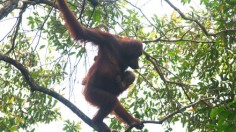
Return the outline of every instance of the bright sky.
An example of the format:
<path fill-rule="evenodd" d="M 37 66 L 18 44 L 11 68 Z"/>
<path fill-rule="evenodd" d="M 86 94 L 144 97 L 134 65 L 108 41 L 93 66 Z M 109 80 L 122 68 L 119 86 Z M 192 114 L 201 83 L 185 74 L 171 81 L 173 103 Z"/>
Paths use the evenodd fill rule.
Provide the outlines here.
<path fill-rule="evenodd" d="M 164 0 L 139 0 L 138 6 L 143 5 L 141 8 L 144 14 L 148 16 L 149 18 L 154 14 L 155 14 L 160 17 L 164 14 L 170 14 L 174 10 L 168 6 Z M 83 112 L 91 118 L 92 118 L 96 111 L 93 107 L 92 107 L 85 101 L 83 96 L 81 93 L 82 89 L 81 85 L 78 84 L 74 86 L 74 89 L 72 98 L 70 94 L 70 100 Z M 63 129 L 63 121 L 59 120 L 60 121 L 56 121 L 49 124 L 38 124 L 36 128 L 36 132 L 52 131 L 53 132 L 63 132 L 62 127 Z M 60 107 L 63 120 L 70 119 L 68 120 L 73 120 L 77 122 L 82 120 L 76 116 L 73 112 L 62 104 L 58 102 L 58 107 Z M 14 21 L 6 21 L 0 23 L 0 27 L 1 31 L 5 31 L 1 33 L 0 34 L 0 40 L 4 37 L 4 33 L 10 31 L 9 27 L 13 27 Z M 162 125 L 145 124 L 145 128 L 148 128 L 149 132 L 156 132 L 156 131 L 160 132 L 164 131 L 162 127 Z M 180 132 L 185 131 L 185 130 L 180 123 L 178 123 L 174 125 L 174 132 Z M 93 130 L 86 124 L 82 122 L 82 128 L 83 128 L 82 132 L 89 132 Z M 188 10 L 178 2 L 175 1 L 174 4 L 183 11 L 184 10 Z M 84 69 L 82 72 L 86 71 L 85 70 L 84 65 L 80 63 L 80 67 L 77 68 L 80 69 Z M 69 97 L 69 92 L 65 92 L 65 97 Z M 80 73 L 79 80 L 82 80 L 81 72 Z M 9 26 L 5 26 L 5 24 L 8 24 Z M 88 56 L 92 59 L 94 57 Z M 132 1 L 132 3 L 136 3 L 134 2 Z M 64 91 L 68 91 L 70 90 L 66 90 Z M 195 3 L 192 4 L 196 5 Z"/>

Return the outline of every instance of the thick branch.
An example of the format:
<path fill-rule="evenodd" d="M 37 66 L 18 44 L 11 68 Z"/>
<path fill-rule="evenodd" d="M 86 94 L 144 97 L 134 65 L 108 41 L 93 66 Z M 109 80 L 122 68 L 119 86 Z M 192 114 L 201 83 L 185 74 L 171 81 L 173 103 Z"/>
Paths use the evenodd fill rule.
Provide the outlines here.
<path fill-rule="evenodd" d="M 0 11 L 0 20 L 6 16 L 14 10 L 17 6 L 19 0 L 10 0 L 10 2 L 9 0 L 5 6 L 4 4 L 4 6 Z"/>
<path fill-rule="evenodd" d="M 18 4 L 19 0 L 9 0 L 0 11 L 0 20 L 4 18 L 5 17 L 15 9 L 16 9 Z M 26 4 L 32 5 L 39 4 L 45 4 L 50 6 L 56 8 L 55 3 L 51 1 L 47 0 L 31 0 L 27 1 L 23 1 L 25 5 Z"/>
<path fill-rule="evenodd" d="M 32 92 L 34 91 L 38 91 L 51 96 L 58 100 L 70 109 L 79 117 L 90 126 L 96 130 L 98 131 L 102 130 L 102 126 L 99 126 L 93 123 L 93 121 L 89 118 L 80 110 L 72 103 L 68 100 L 59 94 L 54 91 L 51 90 L 38 85 L 32 77 L 27 69 L 20 63 L 13 59 L 2 54 L 0 54 L 0 60 L 5 61 L 5 62 L 10 64 L 17 68 L 22 74 L 24 77 L 26 81 L 30 87 Z M 106 126 L 105 125 L 104 122 L 102 125 Z"/>
<path fill-rule="evenodd" d="M 23 2 L 30 5 L 43 4 L 56 8 L 57 8 L 55 4 L 56 3 L 49 0 L 27 0 L 29 1 L 25 1 Z"/>

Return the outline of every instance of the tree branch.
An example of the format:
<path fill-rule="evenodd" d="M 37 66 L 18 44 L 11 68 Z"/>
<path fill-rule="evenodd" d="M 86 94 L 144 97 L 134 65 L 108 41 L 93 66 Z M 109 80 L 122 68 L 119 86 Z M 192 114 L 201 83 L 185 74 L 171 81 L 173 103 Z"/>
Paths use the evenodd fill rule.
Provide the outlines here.
<path fill-rule="evenodd" d="M 7 5 L 3 5 L 5 6 L 0 10 L 0 20 L 6 16 L 14 10 L 17 6 L 19 0 L 8 0 L 10 1 L 5 4 Z"/>
<path fill-rule="evenodd" d="M 151 22 L 148 18 L 143 12 L 141 9 L 141 8 L 138 7 L 133 4 L 127 0 L 125 0 L 126 2 L 138 10 L 139 10 L 139 11 L 150 24 L 154 27 L 156 28 L 154 29 L 156 29 L 160 32 L 162 36 L 166 36 L 164 32 Z"/>
<path fill-rule="evenodd" d="M 30 5 L 43 4 L 56 8 L 57 8 L 55 4 L 56 3 L 49 0 L 27 0 L 29 1 L 25 1 L 23 2 Z"/>
<path fill-rule="evenodd" d="M 153 59 L 153 57 L 148 54 L 149 53 L 144 52 L 145 55 L 147 60 L 151 62 L 154 67 L 154 68 L 159 75 L 161 79 L 162 79 L 164 83 L 174 84 L 180 86 L 182 89 L 185 95 L 190 102 L 192 102 L 190 97 L 188 96 L 187 92 L 184 88 L 184 87 L 189 86 L 190 86 L 190 85 L 182 83 L 183 82 L 176 82 L 168 80 L 165 78 L 161 70 L 156 64 Z"/>
<path fill-rule="evenodd" d="M 22 18 L 23 14 L 25 11 L 27 7 L 27 6 L 24 2 L 23 5 L 18 17 L 16 28 L 15 27 L 14 35 L 11 41 L 12 41 L 11 47 L 7 52 L 6 54 L 10 53 L 13 49 L 14 51 L 15 45 L 15 41 L 18 34 L 19 28 L 22 21 Z"/>
<path fill-rule="evenodd" d="M 206 36 L 214 36 L 215 37 L 220 34 L 226 32 L 235 32 L 236 30 L 234 29 L 227 30 L 223 30 L 219 32 L 215 33 L 209 33 L 205 27 L 205 26 L 201 24 L 198 20 L 191 18 L 188 17 L 184 15 L 184 13 L 170 2 L 169 0 L 165 0 L 173 9 L 179 13 L 179 14 L 183 19 L 195 22 L 202 30 Z"/>
<path fill-rule="evenodd" d="M 171 42 L 172 43 L 184 41 L 194 43 L 216 43 L 213 41 L 200 41 L 196 40 L 184 39 L 183 38 L 174 40 L 168 40 L 159 38 L 155 40 L 151 40 L 143 41 L 144 43 L 157 42 Z"/>
<path fill-rule="evenodd" d="M 29 72 L 22 64 L 11 58 L 0 53 L 0 60 L 1 60 L 12 65 L 18 69 L 21 72 L 25 79 L 28 85 L 29 85 L 32 92 L 36 91 L 41 92 L 48 95 L 53 97 L 54 98 L 58 100 L 66 106 L 91 127 L 98 131 L 104 130 L 104 126 L 106 126 L 107 125 L 103 123 L 100 125 L 95 124 L 90 118 L 89 118 L 79 109 L 72 103 L 68 100 L 59 94 L 54 91 L 51 90 L 44 87 L 38 85 L 32 77 Z"/>
<path fill-rule="evenodd" d="M 214 99 L 212 98 L 202 98 L 204 99 L 200 99 L 195 102 L 181 108 L 169 114 L 159 121 L 142 121 L 141 123 L 145 124 L 146 123 L 158 124 L 162 124 L 163 122 L 177 114 L 182 112 L 186 110 L 186 109 L 197 105 L 198 104 L 199 104 L 205 101 L 205 100 Z M 127 130 L 124 132 L 129 132 L 131 129 L 135 127 L 135 125 L 131 125 L 133 126 L 129 126 Z"/>
<path fill-rule="evenodd" d="M 5 17 L 15 9 L 16 9 L 18 4 L 19 0 L 9 0 L 0 11 L 0 20 L 4 18 Z M 37 4 L 45 4 L 55 8 L 57 8 L 54 2 L 53 2 L 49 0 L 29 0 L 27 1 L 23 1 L 24 4 L 34 5 Z"/>

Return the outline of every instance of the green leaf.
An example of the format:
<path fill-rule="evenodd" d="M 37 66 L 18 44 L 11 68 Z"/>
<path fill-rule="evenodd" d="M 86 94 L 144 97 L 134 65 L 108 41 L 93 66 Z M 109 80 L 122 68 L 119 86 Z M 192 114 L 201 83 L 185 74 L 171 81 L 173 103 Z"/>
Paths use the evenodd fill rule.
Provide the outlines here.
<path fill-rule="evenodd" d="M 171 51 L 169 51 L 168 54 L 169 55 L 173 57 L 174 55 L 175 57 L 175 52 Z"/>
<path fill-rule="evenodd" d="M 211 110 L 210 115 L 211 118 L 215 118 L 220 112 L 218 108 L 215 108 Z"/>
<path fill-rule="evenodd" d="M 11 127 L 10 130 L 12 132 L 16 132 L 14 131 L 18 130 L 18 127 L 19 126 L 15 125 Z"/>
<path fill-rule="evenodd" d="M 40 49 L 42 49 L 46 46 L 44 45 L 42 45 L 41 44 Z"/>
<path fill-rule="evenodd" d="M 70 51 L 69 56 L 76 54 L 76 52 L 71 52 Z"/>

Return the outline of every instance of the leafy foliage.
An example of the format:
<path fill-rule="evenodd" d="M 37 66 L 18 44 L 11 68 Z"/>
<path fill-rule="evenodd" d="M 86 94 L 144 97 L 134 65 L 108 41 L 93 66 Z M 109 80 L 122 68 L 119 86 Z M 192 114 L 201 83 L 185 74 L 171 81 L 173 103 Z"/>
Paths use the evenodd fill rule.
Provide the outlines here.
<path fill-rule="evenodd" d="M 236 87 L 236 33 L 236 8 L 234 0 L 199 0 L 195 7 L 196 1 L 190 0 L 181 0 L 182 4 L 189 9 L 184 11 L 180 8 L 171 13 L 160 15 L 154 14 L 151 16 L 143 12 L 142 7 L 141 0 L 137 0 L 136 5 L 125 0 L 121 1 L 101 1 L 99 6 L 94 7 L 90 4 L 86 3 L 84 12 L 80 13 L 82 6 L 82 1 L 72 0 L 68 0 L 70 6 L 84 26 L 91 27 L 95 27 L 101 24 L 106 25 L 103 30 L 108 27 L 109 32 L 124 36 L 141 39 L 145 45 L 145 52 L 140 61 L 142 67 L 136 71 L 137 79 L 134 85 L 130 88 L 126 97 L 121 99 L 125 107 L 136 117 L 144 120 L 163 121 L 163 127 L 168 131 L 172 131 L 172 124 L 179 121 L 190 131 L 222 131 L 233 132 L 236 128 Z M 79 42 L 75 43 L 68 35 L 57 10 L 53 9 L 53 5 L 42 3 L 32 3 L 32 1 L 28 0 L 28 5 L 35 5 L 27 7 L 25 12 L 30 14 L 23 17 L 14 10 L 8 17 L 17 16 L 18 18 L 22 17 L 22 21 L 16 21 L 15 27 L 8 27 L 14 29 L 0 37 L 2 38 L 0 48 L 2 54 L 6 53 L 13 46 L 14 50 L 10 51 L 7 55 L 22 63 L 26 68 L 30 70 L 31 74 L 39 84 L 59 92 L 65 89 L 57 85 L 63 82 L 76 84 L 77 68 L 82 59 L 89 59 L 87 55 L 88 49 L 83 46 L 85 42 Z M 57 101 L 51 97 L 38 92 L 32 92 L 19 71 L 10 65 L 0 61 L 0 130 L 7 131 L 16 131 L 23 129 L 30 131 L 34 130 L 33 125 L 39 122 L 48 123 L 60 117 L 59 109 L 56 106 Z M 67 120 L 64 126 L 64 131 L 77 131 L 82 130 L 78 124 Z M 110 127 L 122 131 L 126 128 L 110 116 Z M 177 112 L 172 117 L 165 118 L 173 112 Z M 7 2 L 0 2 L 0 5 L 7 4 Z M 187 109 L 180 109 L 190 105 Z M 174 7 L 178 2 L 173 2 Z M 144 132 L 149 131 L 145 127 Z M 168 0 L 164 0 L 161 2 L 168 2 Z M 16 24 L 20 23 L 18 29 Z M 67 82 L 67 78 L 71 79 Z M 144 3 L 148 1 L 142 1 Z"/>
<path fill-rule="evenodd" d="M 63 130 L 65 130 L 67 132 L 78 132 L 81 128 L 80 127 L 80 123 L 77 123 L 77 124 L 74 122 L 72 122 L 68 120 L 66 120 L 64 126 Z"/>

